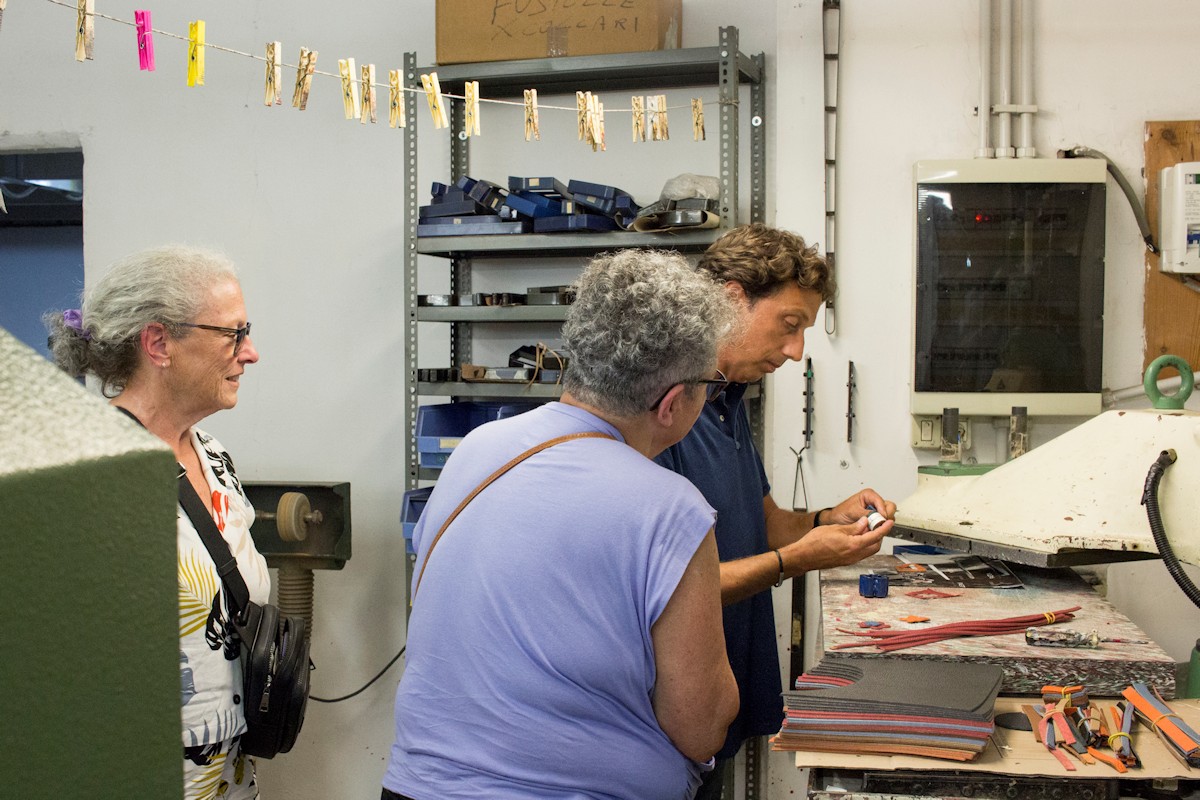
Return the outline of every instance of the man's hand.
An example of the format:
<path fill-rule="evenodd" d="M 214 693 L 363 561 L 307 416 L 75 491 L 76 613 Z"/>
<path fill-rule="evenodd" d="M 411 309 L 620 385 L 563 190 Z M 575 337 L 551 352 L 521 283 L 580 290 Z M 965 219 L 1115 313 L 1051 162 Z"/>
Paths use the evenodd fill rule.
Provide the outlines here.
<path fill-rule="evenodd" d="M 844 500 L 831 510 L 823 512 L 821 516 L 821 521 L 824 526 L 831 523 L 846 524 L 855 522 L 871 513 L 867 506 L 873 506 L 875 510 L 888 520 L 894 520 L 896 508 L 895 503 L 885 500 L 874 489 L 866 488 Z"/>
<path fill-rule="evenodd" d="M 861 517 L 851 524 L 825 524 L 810 531 L 798 540 L 780 550 L 787 572 L 794 575 L 804 572 L 853 564 L 878 552 L 883 538 L 889 533 L 894 525 L 893 520 L 888 520 L 872 531 L 868 531 L 866 517 Z M 822 515 L 823 523 L 827 515 Z"/>

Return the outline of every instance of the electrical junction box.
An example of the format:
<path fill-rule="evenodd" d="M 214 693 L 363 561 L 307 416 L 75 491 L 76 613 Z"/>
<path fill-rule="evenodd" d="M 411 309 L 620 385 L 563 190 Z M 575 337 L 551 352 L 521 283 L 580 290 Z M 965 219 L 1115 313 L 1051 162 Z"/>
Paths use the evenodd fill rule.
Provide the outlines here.
<path fill-rule="evenodd" d="M 912 431 L 911 446 L 916 449 L 939 450 L 941 445 L 941 416 L 932 415 L 928 416 L 919 415 L 912 417 Z M 971 427 L 969 419 L 960 418 L 959 425 L 959 434 L 963 451 L 971 449 Z"/>
<path fill-rule="evenodd" d="M 1161 170 L 1159 178 L 1160 200 L 1159 230 L 1160 268 L 1163 272 L 1192 274 L 1200 273 L 1200 162 L 1184 162 Z"/>

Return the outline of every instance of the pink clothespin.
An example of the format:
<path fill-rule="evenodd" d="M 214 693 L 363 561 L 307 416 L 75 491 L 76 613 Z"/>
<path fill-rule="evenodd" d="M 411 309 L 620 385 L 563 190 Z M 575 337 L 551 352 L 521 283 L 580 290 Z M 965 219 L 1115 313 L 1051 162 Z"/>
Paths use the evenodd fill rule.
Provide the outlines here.
<path fill-rule="evenodd" d="M 134 16 L 137 34 L 139 69 L 145 71 L 155 71 L 155 60 L 151 19 L 151 12 L 147 10 L 134 10 Z"/>

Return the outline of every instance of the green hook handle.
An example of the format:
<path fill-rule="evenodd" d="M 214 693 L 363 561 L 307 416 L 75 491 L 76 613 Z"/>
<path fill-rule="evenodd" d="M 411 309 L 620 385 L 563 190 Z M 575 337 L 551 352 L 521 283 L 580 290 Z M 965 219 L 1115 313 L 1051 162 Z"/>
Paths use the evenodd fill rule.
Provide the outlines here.
<path fill-rule="evenodd" d="M 1154 408 L 1166 410 L 1181 410 L 1194 389 L 1194 375 L 1187 361 L 1175 355 L 1163 355 L 1154 360 L 1146 369 L 1143 384 L 1145 392 L 1152 402 Z M 1159 372 L 1166 366 L 1174 367 L 1180 372 L 1181 383 L 1177 392 L 1172 395 L 1164 395 L 1157 386 Z"/>

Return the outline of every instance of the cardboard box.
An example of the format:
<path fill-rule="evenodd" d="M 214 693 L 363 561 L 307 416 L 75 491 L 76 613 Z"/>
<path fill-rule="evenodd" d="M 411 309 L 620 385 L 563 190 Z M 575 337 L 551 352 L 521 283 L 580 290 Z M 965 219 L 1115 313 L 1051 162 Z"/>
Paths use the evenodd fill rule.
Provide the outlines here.
<path fill-rule="evenodd" d="M 681 45 L 682 0 L 436 0 L 436 59 L 438 64 L 446 64 L 675 49 Z"/>

